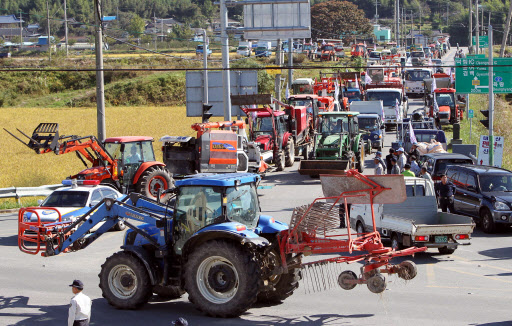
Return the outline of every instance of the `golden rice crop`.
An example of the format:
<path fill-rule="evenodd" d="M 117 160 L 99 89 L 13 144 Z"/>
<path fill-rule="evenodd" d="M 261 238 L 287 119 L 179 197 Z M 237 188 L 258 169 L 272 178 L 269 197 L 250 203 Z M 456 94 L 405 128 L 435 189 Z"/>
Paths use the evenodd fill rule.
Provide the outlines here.
<path fill-rule="evenodd" d="M 0 134 L 0 188 L 15 186 L 35 186 L 59 183 L 68 176 L 76 173 L 85 168 L 73 152 L 59 156 L 52 153 L 38 155 L 2 130 Z M 173 135 L 194 136 L 195 132 L 189 127 L 196 122 L 200 122 L 200 118 L 186 118 L 185 107 L 106 107 L 106 137 L 136 135 L 153 137 L 155 140 L 153 144 L 157 160 L 162 160 L 161 144 L 159 138 L 165 135 Z M 40 122 L 58 122 L 60 135 L 77 135 L 81 136 L 96 135 L 97 128 L 96 108 L 2 108 L 0 116 L 0 126 L 12 132 L 18 128 L 30 136 Z"/>

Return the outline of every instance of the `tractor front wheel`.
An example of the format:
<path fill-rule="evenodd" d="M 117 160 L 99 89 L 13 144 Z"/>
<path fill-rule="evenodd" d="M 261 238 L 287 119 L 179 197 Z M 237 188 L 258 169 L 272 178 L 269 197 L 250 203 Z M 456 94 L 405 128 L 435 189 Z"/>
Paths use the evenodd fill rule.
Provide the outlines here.
<path fill-rule="evenodd" d="M 212 240 L 205 243 L 191 253 L 185 265 L 185 287 L 191 302 L 201 311 L 213 317 L 235 317 L 239 316 L 251 307 L 256 301 L 261 285 L 259 266 L 254 259 L 254 255 L 237 244 L 225 241 Z"/>
<path fill-rule="evenodd" d="M 364 167 L 365 161 L 365 159 L 364 142 L 359 141 L 359 147 L 358 149 L 359 151 L 357 155 L 357 161 L 356 163 L 358 172 L 363 173 L 364 171 L 365 165 Z"/>
<path fill-rule="evenodd" d="M 105 263 L 101 266 L 101 271 L 99 275 L 100 281 L 99 287 L 102 289 L 102 296 L 113 306 L 120 309 L 136 309 L 147 303 L 152 294 L 152 289 L 150 279 L 147 270 L 141 261 L 135 256 L 127 252 L 122 251 L 114 254 L 108 258 Z"/>
<path fill-rule="evenodd" d="M 283 171 L 285 168 L 285 155 L 283 151 L 279 151 L 278 153 L 274 153 L 274 163 L 276 167 L 277 171 Z"/>
<path fill-rule="evenodd" d="M 295 159 L 295 146 L 294 141 L 292 137 L 289 137 L 285 148 L 285 165 L 286 167 L 290 167 L 293 166 Z"/>
<path fill-rule="evenodd" d="M 173 184 L 173 180 L 170 174 L 164 167 L 160 166 L 154 166 L 147 169 L 140 177 L 137 183 L 136 187 L 136 191 L 149 198 L 157 201 L 158 190 L 164 191 L 170 188 Z M 160 201 L 165 202 L 170 198 L 171 194 L 166 194 L 161 196 Z"/>

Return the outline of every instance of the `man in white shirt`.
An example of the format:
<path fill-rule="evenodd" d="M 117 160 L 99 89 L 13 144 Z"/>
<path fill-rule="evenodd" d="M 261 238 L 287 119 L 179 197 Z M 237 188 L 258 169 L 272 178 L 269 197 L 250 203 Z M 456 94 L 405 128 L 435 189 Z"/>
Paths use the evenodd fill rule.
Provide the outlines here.
<path fill-rule="evenodd" d="M 407 165 L 407 159 L 404 153 L 404 149 L 405 148 L 401 147 L 397 150 L 397 165 L 400 170 L 400 173 L 404 171 L 404 167 L 406 163 Z"/>
<path fill-rule="evenodd" d="M 384 168 L 381 162 L 378 157 L 375 157 L 374 160 L 375 167 L 375 171 L 374 174 L 377 175 L 383 175 L 384 173 Z"/>
<path fill-rule="evenodd" d="M 79 280 L 74 280 L 70 287 L 72 287 L 72 292 L 76 295 L 71 299 L 68 318 L 68 326 L 89 326 L 89 323 L 91 315 L 91 300 L 89 297 L 82 293 L 83 287 L 83 283 Z"/>

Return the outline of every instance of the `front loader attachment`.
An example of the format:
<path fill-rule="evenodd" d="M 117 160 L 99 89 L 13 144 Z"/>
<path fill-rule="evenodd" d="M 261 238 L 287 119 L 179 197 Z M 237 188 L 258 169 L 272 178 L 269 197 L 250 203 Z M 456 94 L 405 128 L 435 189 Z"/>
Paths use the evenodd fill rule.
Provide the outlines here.
<path fill-rule="evenodd" d="M 355 163 L 353 160 L 347 159 L 345 160 L 301 160 L 299 168 L 299 174 L 304 175 L 318 176 L 321 174 L 344 174 L 344 172 L 355 167 Z"/>
<path fill-rule="evenodd" d="M 27 135 L 23 132 L 21 130 L 17 129 L 22 135 L 29 139 L 28 143 L 26 143 L 21 139 L 16 136 L 12 133 L 4 128 L 4 130 L 19 141 L 35 151 L 38 155 L 42 152 L 55 151 L 59 146 L 59 127 L 58 123 L 40 123 L 33 132 L 31 137 Z"/>

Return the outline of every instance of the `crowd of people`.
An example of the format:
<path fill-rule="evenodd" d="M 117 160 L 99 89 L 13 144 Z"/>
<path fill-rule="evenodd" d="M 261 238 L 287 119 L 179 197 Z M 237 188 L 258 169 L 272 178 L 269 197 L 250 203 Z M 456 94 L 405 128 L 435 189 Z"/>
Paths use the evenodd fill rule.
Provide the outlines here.
<path fill-rule="evenodd" d="M 378 151 L 374 159 L 375 167 L 374 175 L 395 174 L 402 174 L 406 176 L 419 177 L 431 180 L 433 180 L 425 167 L 420 167 L 418 160 L 420 156 L 420 153 L 417 147 L 417 143 L 413 143 L 410 151 L 407 154 L 402 146 L 395 151 L 392 147 L 389 151 L 389 153 L 384 159 L 382 156 L 382 152 Z"/>

